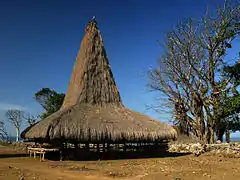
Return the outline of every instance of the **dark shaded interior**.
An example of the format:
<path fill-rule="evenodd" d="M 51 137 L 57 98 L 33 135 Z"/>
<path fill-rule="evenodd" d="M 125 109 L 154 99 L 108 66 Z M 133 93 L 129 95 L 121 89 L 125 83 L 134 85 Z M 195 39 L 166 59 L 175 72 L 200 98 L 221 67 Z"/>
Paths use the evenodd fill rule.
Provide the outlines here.
<path fill-rule="evenodd" d="M 163 142 L 161 143 L 136 143 L 114 144 L 76 144 L 64 143 L 61 149 L 57 152 L 46 152 L 45 157 L 46 159 L 59 161 L 60 160 L 75 160 L 79 161 L 100 160 L 111 160 L 126 159 L 155 158 L 162 157 L 160 158 L 169 157 L 175 157 L 184 155 L 188 155 L 190 153 L 172 153 L 168 152 L 168 142 Z"/>

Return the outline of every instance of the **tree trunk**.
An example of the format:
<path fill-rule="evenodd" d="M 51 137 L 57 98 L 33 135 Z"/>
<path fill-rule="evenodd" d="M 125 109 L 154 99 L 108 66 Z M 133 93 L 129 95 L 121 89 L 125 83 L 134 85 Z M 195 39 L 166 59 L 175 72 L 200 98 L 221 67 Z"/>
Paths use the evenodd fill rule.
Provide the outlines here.
<path fill-rule="evenodd" d="M 208 144 L 212 144 L 215 143 L 215 135 L 214 126 L 209 124 L 208 123 L 207 128 L 206 141 Z"/>
<path fill-rule="evenodd" d="M 16 142 L 20 141 L 19 140 L 19 130 L 20 129 L 16 128 Z"/>
<path fill-rule="evenodd" d="M 225 129 L 221 127 L 217 130 L 217 140 L 221 140 L 219 141 L 223 142 L 223 138 L 225 131 Z"/>
<path fill-rule="evenodd" d="M 197 124 L 197 135 L 200 141 L 203 141 L 204 140 L 205 126 L 203 112 L 203 105 L 202 101 L 200 101 L 198 97 L 194 97 L 193 102 L 194 100 L 194 107 L 195 117 Z"/>
<path fill-rule="evenodd" d="M 198 126 L 196 130 L 198 138 L 200 141 L 203 141 L 204 139 L 205 125 L 203 119 L 200 118 L 202 117 L 196 117 L 197 125 Z"/>
<path fill-rule="evenodd" d="M 226 142 L 229 143 L 230 143 L 230 133 L 229 129 L 227 129 L 225 134 L 226 138 Z"/>
<path fill-rule="evenodd" d="M 215 143 L 215 139 L 214 128 L 212 127 L 210 127 L 210 139 L 209 144 L 214 144 Z"/>
<path fill-rule="evenodd" d="M 220 140 L 222 143 L 223 141 L 224 130 L 220 130 L 222 131 L 219 131 L 217 136 L 217 140 Z"/>

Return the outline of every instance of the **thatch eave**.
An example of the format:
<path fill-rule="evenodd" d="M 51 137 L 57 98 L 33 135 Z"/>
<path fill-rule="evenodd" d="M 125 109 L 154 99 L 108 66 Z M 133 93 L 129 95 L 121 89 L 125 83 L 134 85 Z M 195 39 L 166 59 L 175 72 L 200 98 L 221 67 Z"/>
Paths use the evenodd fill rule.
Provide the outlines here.
<path fill-rule="evenodd" d="M 70 108 L 62 110 L 57 112 L 33 126 L 24 131 L 25 132 L 20 135 L 24 138 L 35 139 L 42 139 L 55 140 L 60 139 L 70 141 L 80 141 L 78 142 L 95 141 L 104 142 L 110 141 L 114 142 L 125 141 L 133 142 L 140 141 L 148 141 L 150 142 L 171 139 L 175 139 L 177 135 L 175 129 L 168 125 L 157 120 L 154 120 L 147 116 L 142 114 L 123 107 L 113 106 L 108 106 L 104 107 L 88 105 L 77 105 Z"/>

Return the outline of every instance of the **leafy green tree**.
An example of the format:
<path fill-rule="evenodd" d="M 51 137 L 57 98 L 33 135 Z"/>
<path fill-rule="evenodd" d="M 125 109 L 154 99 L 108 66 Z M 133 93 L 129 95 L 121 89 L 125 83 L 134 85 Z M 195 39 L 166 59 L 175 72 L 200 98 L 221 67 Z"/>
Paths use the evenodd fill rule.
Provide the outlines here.
<path fill-rule="evenodd" d="M 218 140 L 223 140 L 223 136 L 225 132 L 226 134 L 226 136 L 229 140 L 229 138 L 230 132 L 235 132 L 239 130 L 240 130 L 240 121 L 239 117 L 240 107 L 240 96 L 238 95 L 233 95 L 235 96 L 227 97 L 222 97 L 223 99 L 219 104 L 217 110 L 218 108 L 218 112 L 217 114 L 219 121 L 218 123 L 217 121 L 216 131 Z"/>
<path fill-rule="evenodd" d="M 222 141 L 224 133 L 226 134 L 226 142 L 230 141 L 230 132 L 234 132 L 240 130 L 240 121 L 239 117 L 240 109 L 240 98 L 238 88 L 240 84 L 240 66 L 239 62 L 232 66 L 227 66 L 223 68 L 223 76 L 222 82 L 227 81 L 231 81 L 232 88 L 227 91 L 222 92 L 220 100 L 217 106 L 217 116 L 219 121 L 216 126 L 217 130 L 217 138 Z"/>
<path fill-rule="evenodd" d="M 43 88 L 36 93 L 35 92 L 35 97 L 34 97 L 39 104 L 43 107 L 45 111 L 41 116 L 40 115 L 41 119 L 43 119 L 49 116 L 54 113 L 60 109 L 63 103 L 65 95 L 64 93 L 58 93 L 55 91 L 48 88 Z"/>

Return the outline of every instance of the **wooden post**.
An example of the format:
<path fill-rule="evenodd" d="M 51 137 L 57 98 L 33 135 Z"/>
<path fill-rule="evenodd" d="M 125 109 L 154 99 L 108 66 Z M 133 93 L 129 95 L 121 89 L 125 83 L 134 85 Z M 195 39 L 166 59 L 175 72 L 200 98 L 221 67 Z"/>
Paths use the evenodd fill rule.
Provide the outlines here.
<path fill-rule="evenodd" d="M 89 151 L 90 150 L 89 143 L 84 144 L 86 145 L 86 149 Z"/>
<path fill-rule="evenodd" d="M 103 143 L 103 151 L 105 154 L 106 150 L 106 143 Z"/>
<path fill-rule="evenodd" d="M 60 161 L 63 161 L 64 159 L 64 154 L 63 149 L 64 151 L 64 146 L 62 142 L 61 141 L 60 154 Z"/>
<path fill-rule="evenodd" d="M 110 150 L 110 145 L 111 144 L 107 143 L 107 152 L 111 151 Z"/>
<path fill-rule="evenodd" d="M 123 152 L 126 153 L 126 143 L 124 141 L 123 148 Z"/>
<path fill-rule="evenodd" d="M 64 150 L 60 149 L 60 161 L 63 161 L 63 151 Z"/>
<path fill-rule="evenodd" d="M 97 152 L 100 153 L 100 150 L 99 143 L 97 143 Z"/>
<path fill-rule="evenodd" d="M 74 158 L 76 161 L 77 157 L 78 145 L 75 141 L 74 146 Z"/>
<path fill-rule="evenodd" d="M 43 153 L 39 152 L 39 153 L 40 163 L 41 161 L 41 154 Z"/>
<path fill-rule="evenodd" d="M 42 159 L 43 162 L 45 157 L 45 152 L 43 152 Z"/>

